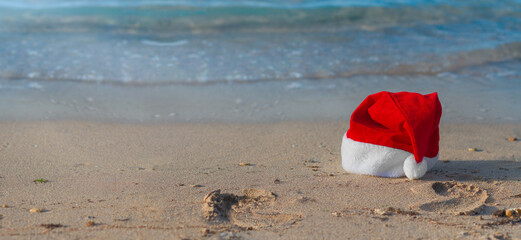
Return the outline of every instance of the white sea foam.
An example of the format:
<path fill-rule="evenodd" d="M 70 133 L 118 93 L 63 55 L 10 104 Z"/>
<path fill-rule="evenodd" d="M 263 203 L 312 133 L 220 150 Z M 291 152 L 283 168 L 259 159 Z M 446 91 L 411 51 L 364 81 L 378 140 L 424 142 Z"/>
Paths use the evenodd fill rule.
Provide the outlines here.
<path fill-rule="evenodd" d="M 298 89 L 303 88 L 303 85 L 301 83 L 295 82 L 293 82 L 289 84 L 286 87 L 286 88 L 291 89 Z"/>
<path fill-rule="evenodd" d="M 148 40 L 142 40 L 141 43 L 147 45 L 163 47 L 170 47 L 181 46 L 189 43 L 189 41 L 187 40 L 182 40 L 171 42 L 160 42 Z"/>
<path fill-rule="evenodd" d="M 33 89 L 41 89 L 44 87 L 40 84 L 35 82 L 30 82 L 32 83 L 27 84 L 27 87 Z"/>

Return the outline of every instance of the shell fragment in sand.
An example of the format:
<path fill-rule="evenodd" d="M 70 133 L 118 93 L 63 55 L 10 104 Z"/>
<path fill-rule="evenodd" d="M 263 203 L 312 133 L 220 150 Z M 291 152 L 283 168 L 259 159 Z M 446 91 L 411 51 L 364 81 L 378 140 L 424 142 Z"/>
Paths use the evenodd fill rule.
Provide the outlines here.
<path fill-rule="evenodd" d="M 29 211 L 29 212 L 34 213 L 40 213 L 44 211 L 42 208 L 31 208 Z"/>

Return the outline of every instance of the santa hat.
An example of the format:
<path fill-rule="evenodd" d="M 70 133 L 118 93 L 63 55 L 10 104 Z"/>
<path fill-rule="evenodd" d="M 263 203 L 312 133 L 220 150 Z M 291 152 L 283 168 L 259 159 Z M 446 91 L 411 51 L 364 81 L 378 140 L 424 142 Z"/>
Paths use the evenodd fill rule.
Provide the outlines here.
<path fill-rule="evenodd" d="M 349 130 L 344 135 L 341 148 L 342 166 L 346 171 L 354 173 L 385 177 L 401 177 L 405 175 L 410 179 L 416 179 L 420 178 L 433 167 L 438 159 L 439 141 L 439 123 L 442 111 L 441 104 L 436 93 L 424 95 L 416 93 L 404 92 L 394 93 L 383 91 L 367 97 L 353 113 L 351 117 Z"/>

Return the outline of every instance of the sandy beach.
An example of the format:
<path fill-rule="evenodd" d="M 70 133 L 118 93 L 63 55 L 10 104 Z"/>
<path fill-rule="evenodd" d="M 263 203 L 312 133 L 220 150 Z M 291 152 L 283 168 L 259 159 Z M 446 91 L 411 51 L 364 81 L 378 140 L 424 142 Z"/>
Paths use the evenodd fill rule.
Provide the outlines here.
<path fill-rule="evenodd" d="M 294 122 L 251 124 L 133 124 L 68 121 L 44 121 L 40 122 L 0 122 L 0 237 L 12 239 L 347 239 L 521 239 L 521 229 L 517 219 L 497 216 L 497 210 L 521 207 L 521 141 L 508 141 L 509 137 L 521 137 L 521 124 L 441 124 L 440 160 L 433 170 L 420 180 L 377 178 L 346 173 L 341 167 L 340 152 L 341 137 L 349 126 L 343 122 Z"/>
<path fill-rule="evenodd" d="M 0 239 L 521 239 L 521 1 L 359 1 L 359 0 L 0 0 Z M 388 131 L 367 136 L 365 126 L 407 129 L 408 134 L 394 135 L 373 149 L 374 146 L 350 142 L 343 152 L 386 168 L 368 164 L 347 163 L 352 169 L 401 175 L 400 159 L 408 158 L 404 173 L 419 180 L 353 175 L 342 168 L 341 146 L 349 121 L 367 97 L 385 91 L 431 94 L 430 101 L 392 98 L 396 106 L 381 104 L 366 110 L 385 121 L 363 126 L 360 132 L 353 121 L 351 139 L 359 142 L 379 143 Z M 416 160 L 435 157 L 438 150 L 433 142 L 441 110 L 439 163 L 424 176 L 425 164 L 416 166 L 409 155 L 396 149 L 414 152 Z M 374 156 L 385 156 L 385 162 Z"/>

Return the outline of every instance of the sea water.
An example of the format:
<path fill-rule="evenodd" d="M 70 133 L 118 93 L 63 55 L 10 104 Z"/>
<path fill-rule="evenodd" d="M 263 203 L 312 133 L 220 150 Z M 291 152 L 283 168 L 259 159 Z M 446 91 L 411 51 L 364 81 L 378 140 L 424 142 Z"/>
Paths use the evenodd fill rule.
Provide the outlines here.
<path fill-rule="evenodd" d="M 471 1 L 415 0 L 389 1 L 327 0 L 190 0 L 89 0 L 0 0 L 0 120 L 77 119 L 141 122 L 255 122 L 297 120 L 331 120 L 346 121 L 356 106 L 369 94 L 384 90 L 393 91 L 438 92 L 444 108 L 443 121 L 462 122 L 521 122 L 521 0 L 499 1 L 475 0 Z"/>

